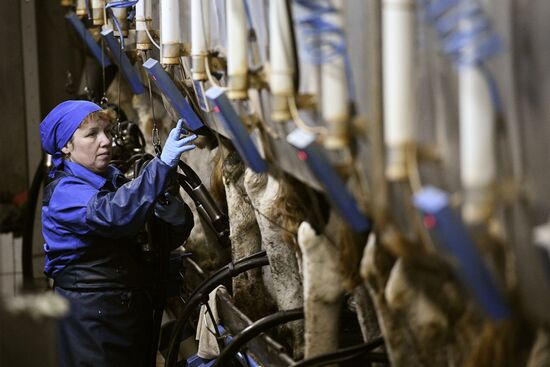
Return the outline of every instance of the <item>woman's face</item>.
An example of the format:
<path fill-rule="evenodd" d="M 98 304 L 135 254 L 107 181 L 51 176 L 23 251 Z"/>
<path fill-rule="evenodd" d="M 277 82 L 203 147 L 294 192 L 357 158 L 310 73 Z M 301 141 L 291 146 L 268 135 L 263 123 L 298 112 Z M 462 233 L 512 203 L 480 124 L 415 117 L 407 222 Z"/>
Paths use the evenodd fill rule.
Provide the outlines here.
<path fill-rule="evenodd" d="M 96 173 L 100 174 L 105 172 L 111 158 L 111 134 L 110 132 L 111 126 L 110 122 L 103 120 L 93 120 L 95 121 L 85 122 L 75 131 L 71 140 L 61 151 L 68 156 L 66 159 L 79 164 Z"/>

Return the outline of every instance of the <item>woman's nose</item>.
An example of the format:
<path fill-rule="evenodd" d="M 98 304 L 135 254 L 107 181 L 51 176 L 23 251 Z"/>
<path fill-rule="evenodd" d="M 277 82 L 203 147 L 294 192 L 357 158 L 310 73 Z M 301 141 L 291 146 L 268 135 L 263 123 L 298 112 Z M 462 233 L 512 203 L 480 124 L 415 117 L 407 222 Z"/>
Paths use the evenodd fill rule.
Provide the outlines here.
<path fill-rule="evenodd" d="M 109 145 L 110 147 L 111 142 L 111 138 L 107 133 L 103 132 L 101 135 L 101 139 L 100 142 L 101 146 L 105 146 Z"/>

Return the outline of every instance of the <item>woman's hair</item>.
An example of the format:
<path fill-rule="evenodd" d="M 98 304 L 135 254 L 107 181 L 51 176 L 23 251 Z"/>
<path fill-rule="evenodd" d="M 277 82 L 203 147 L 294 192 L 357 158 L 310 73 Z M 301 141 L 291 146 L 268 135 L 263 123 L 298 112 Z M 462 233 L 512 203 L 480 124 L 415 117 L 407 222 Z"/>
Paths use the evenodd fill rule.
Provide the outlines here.
<path fill-rule="evenodd" d="M 99 121 L 106 121 L 112 123 L 114 120 L 116 115 L 115 112 L 109 109 L 105 109 L 97 111 L 96 111 L 89 114 L 83 121 L 79 127 L 82 127 L 94 122 Z"/>
<path fill-rule="evenodd" d="M 98 121 L 105 121 L 111 123 L 115 120 L 116 115 L 114 111 L 109 109 L 105 109 L 93 112 L 86 116 L 86 117 L 80 124 L 79 128 L 87 126 L 89 124 L 95 123 Z M 74 133 L 67 143 L 66 146 L 73 143 Z M 68 154 L 62 153 L 62 158 L 64 159 L 68 158 Z"/>

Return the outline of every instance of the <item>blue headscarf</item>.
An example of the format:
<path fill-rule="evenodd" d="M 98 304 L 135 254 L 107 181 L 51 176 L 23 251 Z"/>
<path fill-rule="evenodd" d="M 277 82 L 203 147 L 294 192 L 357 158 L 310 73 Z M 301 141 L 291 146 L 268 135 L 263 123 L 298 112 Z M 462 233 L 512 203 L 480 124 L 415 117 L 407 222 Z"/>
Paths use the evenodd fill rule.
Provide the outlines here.
<path fill-rule="evenodd" d="M 61 168 L 63 162 L 61 149 L 65 146 L 79 126 L 90 113 L 102 110 L 97 104 L 88 101 L 78 100 L 68 100 L 57 105 L 44 119 L 40 125 L 40 133 L 43 150 L 52 155 L 53 166 L 50 176 L 52 176 L 56 170 Z"/>

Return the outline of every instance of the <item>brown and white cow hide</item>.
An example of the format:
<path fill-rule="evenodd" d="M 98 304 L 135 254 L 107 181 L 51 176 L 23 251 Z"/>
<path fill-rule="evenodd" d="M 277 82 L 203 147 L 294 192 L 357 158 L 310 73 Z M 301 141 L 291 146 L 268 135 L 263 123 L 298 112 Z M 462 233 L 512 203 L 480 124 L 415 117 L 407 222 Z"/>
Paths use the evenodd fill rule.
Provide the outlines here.
<path fill-rule="evenodd" d="M 371 236 L 365 249 L 361 265 L 361 273 L 375 305 L 380 325 L 386 344 L 386 349 L 393 366 L 460 366 L 464 364 L 479 336 L 482 324 L 480 317 L 465 301 L 464 295 L 459 289 L 445 262 L 430 254 L 420 263 L 403 258 L 395 258 Z"/>
<path fill-rule="evenodd" d="M 146 143 L 146 152 L 153 154 L 154 152 L 152 144 L 152 131 L 156 119 L 157 128 L 158 128 L 161 142 L 164 142 L 173 124 L 173 122 L 166 112 L 161 100 L 153 93 L 153 107 L 152 109 L 150 97 L 148 93 L 143 93 L 139 95 L 134 95 L 132 98 L 132 106 L 137 114 L 137 122 L 145 137 Z M 154 110 L 154 114 L 155 120 L 153 119 L 153 108 Z"/>
<path fill-rule="evenodd" d="M 229 249 L 223 249 L 218 242 L 215 234 L 199 215 L 195 208 L 195 205 L 184 190 L 182 188 L 181 195 L 189 206 L 193 210 L 195 225 L 185 245 L 186 249 L 194 254 L 194 257 L 199 265 L 204 270 L 214 270 L 225 264 L 229 261 Z M 182 155 L 181 159 L 187 163 L 197 174 L 206 188 L 210 191 L 210 178 L 214 164 L 213 160 L 216 155 L 217 148 L 212 150 L 206 149 L 200 149 L 201 144 L 197 143 L 197 148 L 187 152 Z"/>
<path fill-rule="evenodd" d="M 244 165 L 236 152 L 232 151 L 228 155 L 223 164 L 223 182 L 225 189 L 230 227 L 230 235 L 232 251 L 232 258 L 234 262 L 253 254 L 261 251 L 261 236 L 254 210 L 244 189 Z M 270 293 L 264 284 L 264 274 L 270 275 L 265 277 L 271 284 L 270 273 L 265 272 L 270 268 L 265 267 L 261 269 L 253 269 L 233 278 L 233 297 L 237 306 L 252 319 L 257 319 L 272 311 L 274 307 L 274 294 Z"/>
<path fill-rule="evenodd" d="M 105 92 L 105 94 L 108 100 L 109 101 L 119 106 L 129 120 L 133 121 L 137 121 L 137 114 L 132 105 L 133 92 L 130 87 L 126 81 L 121 75 L 121 73 L 117 73 Z"/>
<path fill-rule="evenodd" d="M 302 284 L 299 272 L 296 253 L 283 240 L 281 225 L 281 218 L 277 217 L 277 211 L 274 206 L 279 190 L 279 182 L 273 176 L 265 174 L 258 174 L 247 168 L 245 172 L 244 185 L 247 193 L 251 200 L 252 204 L 256 209 L 256 218 L 261 232 L 262 246 L 266 251 L 269 258 L 273 286 L 275 293 L 275 297 L 279 310 L 288 310 L 303 307 L 303 295 Z M 292 331 L 294 352 L 295 356 L 301 355 L 303 346 L 303 322 L 294 322 L 289 325 Z"/>
<path fill-rule="evenodd" d="M 539 367 L 550 366 L 550 336 L 548 330 L 540 328 L 537 332 L 533 346 L 530 353 L 528 361 L 526 367 Z"/>
<path fill-rule="evenodd" d="M 302 222 L 298 230 L 298 243 L 302 253 L 304 285 L 305 338 L 305 357 L 307 358 L 326 353 L 330 353 L 338 348 L 338 343 L 340 311 L 344 294 L 343 279 L 339 263 L 339 249 L 322 234 L 317 234 L 308 222 Z"/>
<path fill-rule="evenodd" d="M 382 335 L 378 321 L 376 311 L 370 295 L 364 284 L 362 282 L 353 289 L 353 303 L 364 342 L 368 342 L 371 341 L 382 336 Z"/>

